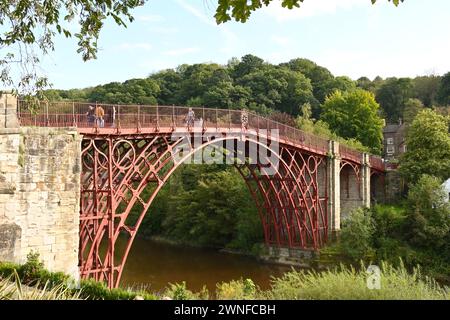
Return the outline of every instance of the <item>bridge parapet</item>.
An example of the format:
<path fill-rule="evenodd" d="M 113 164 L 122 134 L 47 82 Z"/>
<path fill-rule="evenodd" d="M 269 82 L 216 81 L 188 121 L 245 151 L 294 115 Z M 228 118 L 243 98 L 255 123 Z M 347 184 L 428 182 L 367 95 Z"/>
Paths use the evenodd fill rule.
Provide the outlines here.
<path fill-rule="evenodd" d="M 270 138 L 276 138 L 277 133 L 280 141 L 300 146 L 311 152 L 325 155 L 328 151 L 328 140 L 312 134 L 269 119 L 248 111 L 224 109 L 215 109 L 202 107 L 164 106 L 100 104 L 81 102 L 41 102 L 33 104 L 23 101 L 19 101 L 18 111 L 19 121 L 22 126 L 61 127 L 76 127 L 81 134 L 106 134 L 168 132 L 187 127 L 191 130 L 201 127 L 201 131 L 210 133 L 232 131 L 252 131 L 258 134 L 267 132 Z M 103 109 L 104 115 L 102 123 L 98 123 L 89 116 L 90 105 L 94 108 L 98 106 Z M 192 122 L 188 124 L 188 114 L 190 108 L 194 114 Z"/>

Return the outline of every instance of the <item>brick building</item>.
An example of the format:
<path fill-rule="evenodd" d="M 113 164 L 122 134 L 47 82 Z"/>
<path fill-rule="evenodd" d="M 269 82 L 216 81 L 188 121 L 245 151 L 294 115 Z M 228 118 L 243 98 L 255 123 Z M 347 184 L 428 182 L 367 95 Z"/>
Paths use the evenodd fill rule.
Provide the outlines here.
<path fill-rule="evenodd" d="M 384 127 L 383 132 L 383 157 L 387 162 L 391 162 L 396 159 L 398 159 L 400 155 L 406 152 L 406 147 L 407 149 L 405 138 L 406 140 L 406 132 L 405 134 L 406 125 L 400 121 L 399 124 L 389 124 Z"/>

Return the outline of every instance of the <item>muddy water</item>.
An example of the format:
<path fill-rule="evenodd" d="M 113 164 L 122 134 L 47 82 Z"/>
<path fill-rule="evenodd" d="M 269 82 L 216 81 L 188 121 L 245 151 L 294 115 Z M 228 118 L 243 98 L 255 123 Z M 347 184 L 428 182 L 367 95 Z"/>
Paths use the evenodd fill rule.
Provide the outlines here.
<path fill-rule="evenodd" d="M 216 250 L 177 246 L 145 239 L 136 238 L 135 240 L 122 276 L 121 286 L 139 286 L 143 285 L 153 291 L 163 290 L 168 284 L 186 281 L 188 289 L 199 291 L 205 284 L 210 291 L 214 291 L 217 282 L 250 278 L 259 286 L 264 289 L 269 288 L 271 276 L 280 276 L 291 269 L 290 267 L 263 263 L 253 258 L 233 254 L 217 252 Z"/>

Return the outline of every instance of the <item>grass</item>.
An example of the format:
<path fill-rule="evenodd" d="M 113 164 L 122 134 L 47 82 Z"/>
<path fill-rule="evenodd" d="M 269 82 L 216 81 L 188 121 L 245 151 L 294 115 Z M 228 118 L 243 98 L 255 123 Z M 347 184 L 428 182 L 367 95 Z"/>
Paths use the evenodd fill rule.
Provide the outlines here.
<path fill-rule="evenodd" d="M 294 270 L 286 273 L 281 277 L 273 278 L 270 289 L 262 290 L 254 284 L 251 279 L 235 280 L 218 284 L 215 292 L 212 296 L 205 287 L 200 292 L 196 293 L 189 290 L 185 282 L 178 284 L 170 284 L 162 295 L 128 289 L 108 289 L 105 284 L 96 282 L 92 280 L 82 280 L 78 289 L 73 287 L 73 281 L 68 277 L 34 268 L 35 261 L 21 266 L 5 263 L 0 263 L 0 299 L 47 299 L 56 300 L 67 299 L 108 300 L 159 299 L 166 300 L 170 299 L 179 300 L 206 300 L 212 298 L 220 300 L 248 300 L 259 299 L 282 300 L 450 300 L 449 288 L 440 285 L 433 279 L 422 275 L 421 270 L 415 267 L 410 273 L 401 261 L 395 266 L 387 262 L 380 262 L 380 289 L 369 289 L 368 284 L 369 275 L 366 271 L 366 267 L 362 262 L 358 269 L 342 265 L 340 267 L 321 272 L 316 271 Z"/>
<path fill-rule="evenodd" d="M 2 280 L 0 278 L 0 300 L 79 300 L 82 292 L 73 292 L 67 287 L 62 284 L 51 286 L 48 282 L 41 286 L 39 282 L 34 287 L 23 286 L 16 271 L 12 276 Z"/>
<path fill-rule="evenodd" d="M 255 299 L 286 300 L 450 300 L 449 288 L 440 286 L 435 280 L 423 276 L 418 268 L 409 273 L 402 263 L 395 267 L 388 263 L 383 262 L 380 267 L 381 275 L 379 289 L 369 289 L 367 282 L 369 275 L 366 271 L 366 266 L 362 265 L 357 269 L 342 265 L 338 268 L 321 272 L 304 270 L 287 272 L 281 277 L 272 279 L 271 289 L 267 290 L 261 290 L 249 279 L 221 283 L 217 285 L 215 298 L 221 300 L 251 300 Z M 194 293 L 186 289 L 186 283 L 179 285 L 172 285 L 172 290 L 165 291 L 168 297 L 181 300 L 190 299 L 198 299 L 202 296 L 210 296 L 203 293 Z"/>

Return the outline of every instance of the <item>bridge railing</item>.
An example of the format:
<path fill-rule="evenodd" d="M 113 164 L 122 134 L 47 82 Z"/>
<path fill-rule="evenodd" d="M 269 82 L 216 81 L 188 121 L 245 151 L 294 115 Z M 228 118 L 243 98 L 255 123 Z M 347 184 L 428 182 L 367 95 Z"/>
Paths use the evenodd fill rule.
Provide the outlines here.
<path fill-rule="evenodd" d="M 385 165 L 383 160 L 381 157 L 373 155 L 370 155 L 369 159 L 370 165 L 370 167 L 374 169 L 382 172 L 385 171 Z"/>
<path fill-rule="evenodd" d="M 165 128 L 173 129 L 187 126 L 189 107 L 179 106 L 120 105 L 116 104 L 100 104 L 96 103 L 59 101 L 55 102 L 41 102 L 31 107 L 29 103 L 24 101 L 18 101 L 18 114 L 21 125 L 28 126 L 61 127 L 96 128 L 121 128 L 125 129 L 140 128 L 146 128 L 158 130 Z M 247 111 L 224 109 L 217 109 L 201 107 L 193 107 L 194 121 L 190 126 L 200 127 L 204 130 L 209 131 L 229 129 L 239 129 L 259 131 L 264 130 L 269 130 L 278 129 L 280 140 L 299 145 L 305 149 L 315 153 L 326 154 L 328 150 L 328 140 L 323 138 Z M 341 145 L 341 153 L 350 160 L 360 163 L 362 158 L 360 152 Z M 103 124 L 97 123 L 93 118 L 88 116 L 90 107 L 94 108 L 100 105 L 104 110 Z"/>
<path fill-rule="evenodd" d="M 339 149 L 339 151 L 341 158 L 352 161 L 358 163 L 360 163 L 362 160 L 362 153 L 356 150 L 350 148 L 344 145 L 340 144 Z"/>

